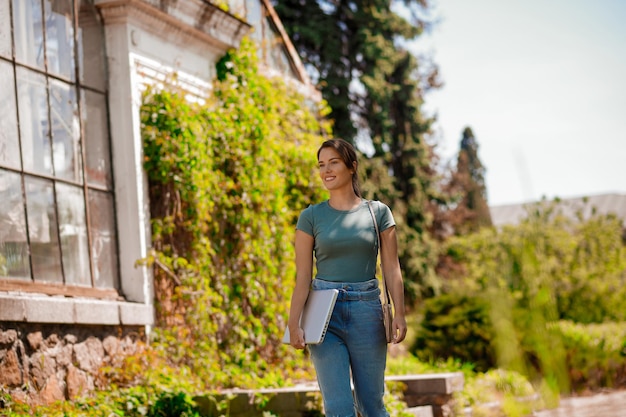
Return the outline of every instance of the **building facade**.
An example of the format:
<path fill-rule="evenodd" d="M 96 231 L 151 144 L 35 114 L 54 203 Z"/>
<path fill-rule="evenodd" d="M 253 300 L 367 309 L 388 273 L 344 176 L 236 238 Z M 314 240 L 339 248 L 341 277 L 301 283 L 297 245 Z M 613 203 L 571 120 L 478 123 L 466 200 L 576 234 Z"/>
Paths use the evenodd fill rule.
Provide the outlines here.
<path fill-rule="evenodd" d="M 193 97 L 200 98 L 210 90 L 216 63 L 230 48 L 236 48 L 245 35 L 258 42 L 263 72 L 285 78 L 294 88 L 317 99 L 317 95 L 268 0 L 232 0 L 219 6 L 205 0 L 0 0 L 0 215 L 0 390 L 36 403 L 70 398 L 94 388 L 96 371 L 104 364 L 113 364 L 136 349 L 154 323 L 152 271 L 137 262 L 147 256 L 151 245 L 147 182 L 144 174 L 139 113 L 143 85 L 160 82 L 176 71 L 178 82 Z"/>
<path fill-rule="evenodd" d="M 580 214 L 584 220 L 590 218 L 593 214 L 606 215 L 614 215 L 621 220 L 626 231 L 626 194 L 620 193 L 608 193 L 604 194 L 591 195 L 583 197 L 575 197 L 558 199 L 558 212 L 573 220 L 577 219 Z M 543 200 L 542 201 L 492 206 L 490 208 L 490 212 L 494 226 L 499 227 L 506 225 L 515 225 L 527 217 L 529 210 L 539 207 L 548 207 L 556 202 L 555 201 Z"/>

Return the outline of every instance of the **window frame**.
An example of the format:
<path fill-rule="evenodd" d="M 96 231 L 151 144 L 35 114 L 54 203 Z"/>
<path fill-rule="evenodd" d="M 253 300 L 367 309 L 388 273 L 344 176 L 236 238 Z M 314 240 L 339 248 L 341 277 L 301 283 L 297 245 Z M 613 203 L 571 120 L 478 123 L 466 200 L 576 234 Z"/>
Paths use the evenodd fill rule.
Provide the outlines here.
<path fill-rule="evenodd" d="M 10 14 L 10 57 L 0 55 L 0 60 L 10 65 L 13 75 L 13 89 L 17 126 L 17 143 L 20 160 L 18 168 L 2 164 L 0 169 L 18 174 L 20 178 L 21 195 L 26 233 L 25 237 L 28 253 L 29 278 L 0 276 L 0 292 L 19 292 L 114 300 L 123 300 L 120 294 L 121 279 L 115 187 L 113 169 L 109 103 L 109 95 L 106 79 L 109 75 L 105 72 L 101 89 L 94 87 L 93 82 L 81 80 L 81 72 L 86 65 L 81 36 L 82 32 L 79 20 L 79 15 L 82 2 L 87 2 L 96 14 L 96 6 L 92 0 L 66 0 L 71 3 L 72 45 L 73 73 L 67 78 L 49 68 L 48 29 L 46 25 L 46 8 L 53 6 L 46 0 L 38 0 L 41 13 L 41 43 L 44 56 L 43 69 L 17 59 L 14 0 L 6 0 Z M 25 168 L 22 132 L 19 127 L 23 117 L 20 113 L 18 70 L 45 77 L 46 103 L 48 128 L 47 137 L 51 150 L 54 142 L 51 109 L 52 84 L 59 83 L 73 90 L 75 97 L 75 116 L 78 125 L 79 137 L 77 145 L 79 157 L 73 162 L 80 165 L 80 179 L 68 179 L 54 173 L 49 174 Z M 62 275 L 62 283 L 36 281 L 33 265 L 33 252 L 28 220 L 26 182 L 27 178 L 49 181 L 53 187 L 54 198 L 53 209 L 57 218 L 56 232 Z M 84 207 L 84 222 L 89 276 L 80 284 L 68 283 L 68 276 L 64 269 L 63 251 L 59 221 L 59 204 L 57 200 L 57 184 L 62 184 L 80 189 Z M 112 247 L 115 258 L 111 264 L 112 287 L 97 287 L 93 241 L 98 229 L 92 223 L 90 204 L 90 192 L 102 192 L 109 196 L 111 203 L 110 217 L 112 225 Z M 108 155 L 103 155 L 108 166 L 108 181 L 103 185 L 90 182 L 88 176 L 87 156 L 86 117 L 88 112 L 86 94 L 90 92 L 102 96 L 105 108 L 101 109 L 106 115 L 106 132 L 103 136 L 107 146 Z M 104 22 L 100 21 L 97 30 L 101 31 L 101 45 L 99 49 L 104 65 L 106 60 Z M 50 162 L 54 167 L 54 157 L 51 151 Z"/>

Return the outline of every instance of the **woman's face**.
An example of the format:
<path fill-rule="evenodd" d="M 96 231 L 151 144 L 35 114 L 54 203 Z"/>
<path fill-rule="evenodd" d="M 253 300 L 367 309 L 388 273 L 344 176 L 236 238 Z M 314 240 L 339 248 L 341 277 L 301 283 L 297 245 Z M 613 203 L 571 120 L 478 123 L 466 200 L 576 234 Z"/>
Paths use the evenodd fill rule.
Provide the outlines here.
<path fill-rule="evenodd" d="M 330 191 L 341 189 L 345 187 L 352 189 L 352 177 L 354 170 L 347 167 L 340 155 L 334 148 L 323 148 L 319 154 L 318 160 L 319 174 L 325 187 Z"/>

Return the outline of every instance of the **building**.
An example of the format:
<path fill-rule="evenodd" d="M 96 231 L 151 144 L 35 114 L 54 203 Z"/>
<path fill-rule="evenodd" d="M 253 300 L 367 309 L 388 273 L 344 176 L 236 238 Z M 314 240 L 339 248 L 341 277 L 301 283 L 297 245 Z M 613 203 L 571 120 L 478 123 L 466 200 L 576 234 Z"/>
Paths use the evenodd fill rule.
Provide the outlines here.
<path fill-rule="evenodd" d="M 160 81 L 175 71 L 182 87 L 199 98 L 210 88 L 216 62 L 247 35 L 258 41 L 262 68 L 270 75 L 280 75 L 301 92 L 319 98 L 268 0 L 233 0 L 220 2 L 229 12 L 205 0 L 0 0 L 0 215 L 0 389 L 44 403 L 72 397 L 94 387 L 94 374 L 102 364 L 114 362 L 116 357 L 132 351 L 154 323 L 152 271 L 136 262 L 146 257 L 151 243 L 146 181 L 143 165 L 139 113 L 142 84 Z"/>
<path fill-rule="evenodd" d="M 613 193 L 571 198 L 566 198 L 558 200 L 559 210 L 566 216 L 574 219 L 579 211 L 584 218 L 588 218 L 592 213 L 603 214 L 601 215 L 613 214 L 622 219 L 624 227 L 626 227 L 626 194 Z M 514 225 L 527 216 L 527 210 L 537 204 L 551 204 L 546 200 L 545 202 L 536 202 L 493 206 L 489 207 L 492 220 L 494 226 L 499 227 L 507 224 Z"/>

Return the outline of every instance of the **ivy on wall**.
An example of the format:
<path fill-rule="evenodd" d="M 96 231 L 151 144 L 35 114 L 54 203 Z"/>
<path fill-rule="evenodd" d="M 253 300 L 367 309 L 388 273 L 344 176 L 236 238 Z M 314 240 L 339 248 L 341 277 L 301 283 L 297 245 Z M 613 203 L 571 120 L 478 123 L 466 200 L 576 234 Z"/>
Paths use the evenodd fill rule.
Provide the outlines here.
<path fill-rule="evenodd" d="M 157 313 L 157 343 L 174 363 L 187 366 L 213 386 L 241 385 L 264 376 L 273 363 L 295 357 L 292 351 L 280 345 L 290 298 L 295 278 L 293 240 L 297 215 L 307 205 L 322 198 L 322 187 L 315 174 L 315 151 L 330 134 L 330 126 L 321 118 L 328 111 L 323 102 L 313 108 L 278 79 L 269 79 L 259 74 L 255 48 L 247 39 L 239 49 L 226 55 L 217 66 L 218 75 L 206 103 L 200 104 L 186 100 L 183 92 L 173 87 L 148 89 L 144 95 L 141 113 L 145 160 L 144 164 L 149 183 L 153 251 L 147 262 L 154 266 Z"/>

